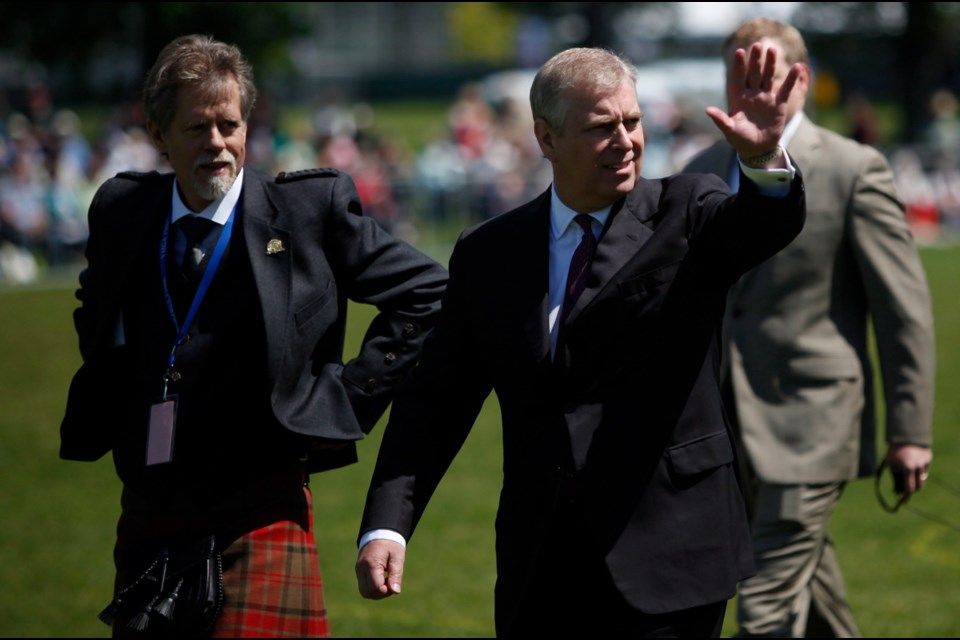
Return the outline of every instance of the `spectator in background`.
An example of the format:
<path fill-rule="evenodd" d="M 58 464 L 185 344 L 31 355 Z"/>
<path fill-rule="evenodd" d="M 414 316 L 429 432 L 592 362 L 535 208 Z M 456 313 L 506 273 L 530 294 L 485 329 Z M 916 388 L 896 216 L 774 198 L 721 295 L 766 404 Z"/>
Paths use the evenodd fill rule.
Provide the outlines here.
<path fill-rule="evenodd" d="M 50 225 L 48 236 L 48 261 L 54 266 L 78 263 L 82 257 L 88 235 L 87 212 L 92 196 L 90 181 L 93 154 L 89 144 L 80 130 L 80 119 L 73 110 L 61 109 L 54 114 L 51 125 L 48 162 L 51 179 L 46 200 Z"/>
<path fill-rule="evenodd" d="M 942 156 L 937 158 L 929 176 L 929 180 L 936 203 L 938 214 L 938 237 L 947 237 L 951 240 L 956 240 L 960 235 L 960 166 Z"/>
<path fill-rule="evenodd" d="M 475 159 L 483 155 L 488 142 L 494 118 L 492 107 L 487 103 L 481 83 L 469 82 L 460 87 L 456 100 L 450 108 L 448 113 L 449 127 L 453 140 L 459 148 L 464 159 L 468 161 Z"/>
<path fill-rule="evenodd" d="M 903 201 L 906 220 L 917 241 L 929 244 L 938 239 L 941 225 L 941 216 L 937 192 L 932 179 L 934 174 L 926 169 L 918 147 L 904 146 L 892 151 L 889 159 L 898 196 Z"/>
<path fill-rule="evenodd" d="M 803 231 L 790 245 L 741 278 L 729 294 L 725 324 L 724 374 L 729 412 L 738 426 L 757 573 L 741 583 L 737 602 L 740 637 L 856 637 L 860 634 L 849 605 L 835 549 L 829 535 L 829 521 L 848 481 L 877 472 L 876 398 L 868 340 L 869 322 L 876 337 L 886 411 L 886 451 L 883 461 L 897 479 L 897 489 L 905 500 L 924 486 L 931 462 L 935 366 L 931 302 L 923 269 L 888 162 L 879 151 L 816 126 L 803 112 L 812 74 L 805 42 L 797 29 L 767 17 L 746 21 L 723 42 L 722 54 L 727 66 L 728 97 L 736 96 L 735 51 L 758 44 L 779 54 L 774 84 L 782 82 L 792 64 L 803 69 L 787 107 L 787 123 L 782 142 L 805 175 L 808 217 Z M 736 187 L 735 151 L 721 141 L 690 161 L 686 173 L 714 173 Z"/>
<path fill-rule="evenodd" d="M 353 136 L 338 134 L 324 139 L 324 143 L 317 155 L 317 166 L 336 168 L 350 174 L 353 178 L 365 212 L 377 221 L 385 231 L 393 232 L 400 216 L 390 182 L 390 174 L 379 155 L 378 140 L 365 135 L 358 141 Z"/>
<path fill-rule="evenodd" d="M 22 123 L 12 134 L 14 150 L 12 165 L 7 173 L 0 175 L 0 240 L 4 240 L 21 249 L 28 251 L 35 259 L 45 256 L 49 223 L 46 196 L 50 180 L 44 161 L 44 156 L 28 123 Z"/>
<path fill-rule="evenodd" d="M 882 142 L 875 111 L 869 98 L 861 92 L 854 92 L 848 98 L 846 104 L 846 112 L 852 128 L 850 136 L 855 142 L 880 148 Z"/>
<path fill-rule="evenodd" d="M 930 98 L 930 106 L 931 120 L 924 133 L 923 141 L 935 155 L 940 156 L 956 165 L 960 163 L 960 107 L 957 99 L 953 92 L 944 87 L 934 92 Z"/>
<path fill-rule="evenodd" d="M 332 90 L 328 90 L 321 93 L 318 103 L 312 114 L 310 123 L 314 136 L 321 142 L 335 136 L 345 136 L 353 139 L 358 133 L 358 123 L 352 109 L 344 104 L 339 92 Z"/>
<path fill-rule="evenodd" d="M 415 174 L 418 187 L 422 190 L 423 208 L 427 224 L 436 225 L 443 225 L 452 220 L 467 219 L 469 206 L 466 197 L 468 181 L 466 164 L 448 126 L 440 126 L 431 136 L 417 157 Z"/>
<path fill-rule="evenodd" d="M 159 169 L 170 170 L 165 161 L 152 145 L 145 129 L 138 125 L 132 125 L 113 131 L 107 140 L 104 150 L 105 154 L 103 161 L 98 168 L 98 172 L 94 177 L 94 181 L 99 185 L 119 173 L 126 171 L 147 172 Z"/>

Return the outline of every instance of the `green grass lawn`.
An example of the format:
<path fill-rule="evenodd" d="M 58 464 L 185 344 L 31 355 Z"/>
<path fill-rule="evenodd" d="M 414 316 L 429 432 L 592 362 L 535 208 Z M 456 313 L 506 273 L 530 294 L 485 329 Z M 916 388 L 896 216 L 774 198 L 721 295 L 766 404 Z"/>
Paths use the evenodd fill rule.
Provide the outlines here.
<path fill-rule="evenodd" d="M 0 474 L 0 633 L 4 637 L 108 637 L 108 630 L 95 616 L 110 598 L 112 575 L 111 551 L 118 508 L 119 486 L 108 457 L 92 464 L 58 460 L 58 427 L 71 374 L 79 362 L 70 316 L 75 304 L 72 279 L 41 288 L 0 290 Z M 362 502 L 380 438 L 380 428 L 360 446 L 361 462 L 353 467 L 312 477 L 317 533 L 333 635 L 340 637 L 481 637 L 493 635 L 492 591 L 494 586 L 493 521 L 500 485 L 499 412 L 492 397 L 427 511 L 408 552 L 403 595 L 381 602 L 364 601 L 357 592 L 354 574 L 355 541 Z M 831 525 L 858 624 L 866 637 L 960 637 L 960 507 L 960 432 L 960 395 L 954 395 L 960 386 L 960 301 L 954 287 L 960 280 L 960 247 L 923 249 L 923 256 L 933 292 L 937 327 L 938 375 L 935 458 L 931 477 L 949 484 L 953 491 L 933 483 L 898 514 L 887 514 L 876 502 L 870 480 L 851 484 Z M 349 350 L 354 352 L 371 311 L 353 306 Z M 110 402 L 110 380 L 104 380 L 103 401 Z M 732 613 L 723 631 L 728 637 L 734 629 Z M 926 518 L 926 514 L 947 521 L 951 526 Z"/>

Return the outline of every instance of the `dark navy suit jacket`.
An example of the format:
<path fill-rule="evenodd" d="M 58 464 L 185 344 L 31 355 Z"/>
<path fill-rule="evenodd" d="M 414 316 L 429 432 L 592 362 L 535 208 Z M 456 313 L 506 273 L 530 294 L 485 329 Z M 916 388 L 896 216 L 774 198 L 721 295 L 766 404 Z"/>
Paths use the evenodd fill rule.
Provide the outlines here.
<path fill-rule="evenodd" d="M 530 557 L 545 536 L 559 495 L 577 494 L 588 509 L 593 547 L 568 551 L 602 556 L 625 599 L 641 611 L 655 614 L 718 602 L 734 596 L 737 582 L 753 572 L 751 545 L 729 422 L 723 410 L 719 380 L 720 332 L 727 291 L 740 275 L 786 246 L 801 230 L 805 216 L 804 186 L 798 171 L 789 195 L 779 200 L 762 196 L 751 182 L 733 197 L 716 176 L 676 176 L 659 180 L 642 180 L 615 208 L 599 241 L 586 288 L 564 323 L 565 347 L 556 366 L 551 358 L 547 320 L 550 193 L 465 232 L 455 245 L 440 319 L 409 382 L 395 399 L 367 500 L 361 532 L 384 527 L 411 536 L 435 488 L 467 436 L 487 396 L 494 390 L 501 409 L 503 434 L 503 484 L 497 518 L 496 628 L 507 628 L 530 570 L 552 560 Z"/>

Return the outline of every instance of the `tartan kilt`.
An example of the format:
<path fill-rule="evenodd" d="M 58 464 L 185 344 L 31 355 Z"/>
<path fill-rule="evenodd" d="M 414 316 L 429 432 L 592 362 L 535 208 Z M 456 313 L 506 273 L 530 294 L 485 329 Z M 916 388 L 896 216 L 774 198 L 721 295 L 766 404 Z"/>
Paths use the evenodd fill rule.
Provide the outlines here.
<path fill-rule="evenodd" d="M 224 605 L 211 637 L 284 637 L 313 638 L 331 636 L 324 602 L 318 554 L 312 529 L 305 530 L 293 522 L 285 521 L 266 526 L 241 537 L 223 550 L 224 584 Z"/>
<path fill-rule="evenodd" d="M 173 510 L 158 514 L 126 490 L 123 497 L 124 509 L 118 524 L 118 535 L 114 555 L 117 569 L 116 588 L 117 592 L 143 569 L 145 559 L 155 554 L 159 543 L 180 540 L 211 532 L 216 534 L 222 557 L 224 601 L 210 637 L 330 637 L 330 630 L 324 600 L 319 558 L 313 531 L 312 495 L 306 482 L 296 480 L 297 484 L 265 482 L 242 498 L 232 499 L 203 512 Z M 148 636 L 114 623 L 113 637 L 143 638 Z M 249 510 L 250 502 L 270 508 Z"/>

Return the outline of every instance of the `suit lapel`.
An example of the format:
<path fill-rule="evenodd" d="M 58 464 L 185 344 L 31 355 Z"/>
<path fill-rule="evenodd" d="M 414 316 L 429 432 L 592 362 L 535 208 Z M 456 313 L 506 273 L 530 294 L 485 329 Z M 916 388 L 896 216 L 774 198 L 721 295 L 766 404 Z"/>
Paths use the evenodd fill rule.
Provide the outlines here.
<path fill-rule="evenodd" d="M 816 128 L 811 121 L 804 116 L 794 136 L 786 148 L 798 168 L 802 171 L 805 181 L 809 181 L 816 170 L 819 163 L 815 161 L 820 151 L 821 142 Z"/>
<path fill-rule="evenodd" d="M 602 291 L 610 286 L 615 276 L 652 235 L 652 231 L 642 222 L 643 218 L 653 215 L 654 211 L 637 211 L 638 203 L 648 201 L 642 197 L 627 203 L 621 201 L 612 208 L 606 227 L 601 235 L 591 267 L 586 287 L 567 317 L 566 324 L 574 322 L 581 313 L 586 310 Z"/>

